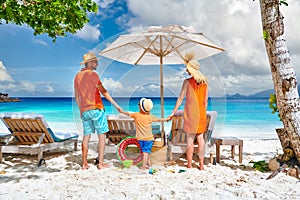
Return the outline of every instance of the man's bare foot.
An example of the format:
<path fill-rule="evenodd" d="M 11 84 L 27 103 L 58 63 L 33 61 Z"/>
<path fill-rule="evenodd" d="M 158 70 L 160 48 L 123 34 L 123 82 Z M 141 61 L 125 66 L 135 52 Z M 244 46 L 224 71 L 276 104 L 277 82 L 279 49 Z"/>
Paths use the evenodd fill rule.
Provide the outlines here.
<path fill-rule="evenodd" d="M 82 170 L 86 170 L 90 168 L 91 167 L 87 164 L 83 164 L 85 165 L 82 165 Z"/>
<path fill-rule="evenodd" d="M 190 166 L 188 163 L 187 168 L 192 168 L 192 167 L 191 163 Z"/>
<path fill-rule="evenodd" d="M 109 166 L 105 163 L 99 163 L 97 167 L 99 170 L 102 169 L 108 168 Z"/>

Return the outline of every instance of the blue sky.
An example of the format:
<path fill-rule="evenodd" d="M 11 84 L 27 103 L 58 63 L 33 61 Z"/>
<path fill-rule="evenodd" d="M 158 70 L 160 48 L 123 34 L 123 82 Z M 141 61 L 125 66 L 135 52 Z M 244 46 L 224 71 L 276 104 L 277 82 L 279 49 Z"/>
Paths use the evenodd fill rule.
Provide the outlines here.
<path fill-rule="evenodd" d="M 89 14 L 90 22 L 75 35 L 68 34 L 65 38 L 58 38 L 55 44 L 45 35 L 33 36 L 33 31 L 26 26 L 16 26 L 12 24 L 4 24 L 0 26 L 0 92 L 8 93 L 12 96 L 73 96 L 73 79 L 77 71 L 81 68 L 79 64 L 82 60 L 82 55 L 88 51 L 100 49 L 116 35 L 137 28 L 158 25 L 179 24 L 185 26 L 193 26 L 198 32 L 202 32 L 226 51 L 211 58 L 201 61 L 201 71 L 208 76 L 211 96 L 221 96 L 226 93 L 231 94 L 238 93 L 247 95 L 272 88 L 272 81 L 262 35 L 259 1 L 241 0 L 212 1 L 208 0 L 115 0 L 96 0 L 99 7 L 98 14 Z M 159 85 L 158 66 L 149 66 L 141 68 L 122 64 L 102 59 L 97 70 L 105 86 L 113 96 L 126 96 L 130 95 L 145 96 L 159 96 Z M 300 4 L 297 0 L 288 0 L 289 7 L 281 7 L 285 19 L 286 37 L 296 74 L 300 74 L 298 67 L 300 63 L 300 41 L 298 36 L 300 32 L 298 23 Z M 177 95 L 180 90 L 183 79 L 187 77 L 182 66 L 165 66 L 164 84 L 167 95 Z"/>

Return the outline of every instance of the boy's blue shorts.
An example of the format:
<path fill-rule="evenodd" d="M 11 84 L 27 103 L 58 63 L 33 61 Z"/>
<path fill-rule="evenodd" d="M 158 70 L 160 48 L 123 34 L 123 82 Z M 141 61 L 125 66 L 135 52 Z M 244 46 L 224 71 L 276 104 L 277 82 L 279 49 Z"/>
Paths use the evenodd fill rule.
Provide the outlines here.
<path fill-rule="evenodd" d="M 81 118 L 83 123 L 84 135 L 89 135 L 93 133 L 97 132 L 97 134 L 103 134 L 109 131 L 108 126 L 105 110 L 102 110 L 96 109 L 94 110 L 90 110 L 83 112 Z"/>
<path fill-rule="evenodd" d="M 139 143 L 141 147 L 143 153 L 150 153 L 152 152 L 152 148 L 154 141 L 155 140 L 144 141 L 146 140 L 138 140 Z"/>

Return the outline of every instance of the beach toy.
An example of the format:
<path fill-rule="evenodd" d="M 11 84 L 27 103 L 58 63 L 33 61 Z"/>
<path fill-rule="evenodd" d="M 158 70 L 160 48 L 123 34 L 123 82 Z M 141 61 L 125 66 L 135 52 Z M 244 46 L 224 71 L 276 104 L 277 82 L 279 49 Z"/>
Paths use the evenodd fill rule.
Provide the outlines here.
<path fill-rule="evenodd" d="M 128 137 L 127 137 L 120 141 L 120 142 L 117 147 L 117 156 L 121 163 L 122 162 L 126 160 L 131 160 L 134 162 L 131 164 L 135 165 L 139 165 L 141 164 L 143 160 L 143 156 L 141 148 L 138 141 L 135 137 L 130 137 L 132 136 Z M 129 145 L 136 145 L 139 151 L 139 152 L 136 157 L 132 158 L 127 156 L 125 152 Z"/>
<path fill-rule="evenodd" d="M 173 169 L 168 169 L 167 172 L 175 173 L 177 172 Z M 179 173 L 185 172 L 187 171 L 183 169 L 179 169 L 178 172 Z"/>
<path fill-rule="evenodd" d="M 153 168 L 150 168 L 149 170 L 149 174 L 153 174 L 157 172 L 157 170 Z"/>
<path fill-rule="evenodd" d="M 123 161 L 122 162 L 123 166 L 126 168 L 130 168 L 133 162 L 133 160 L 125 160 Z"/>

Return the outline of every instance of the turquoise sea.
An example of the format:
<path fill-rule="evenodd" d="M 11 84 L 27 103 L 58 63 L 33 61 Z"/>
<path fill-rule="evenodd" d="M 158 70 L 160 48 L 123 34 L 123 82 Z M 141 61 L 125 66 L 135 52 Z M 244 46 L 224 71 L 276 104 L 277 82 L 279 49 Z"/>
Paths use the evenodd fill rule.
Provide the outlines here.
<path fill-rule="evenodd" d="M 214 98 L 210 98 L 209 103 L 208 110 L 214 110 L 218 111 L 217 121 L 214 134 L 221 136 L 236 136 L 245 139 L 252 139 L 256 138 L 265 139 L 278 138 L 274 129 L 281 127 L 283 127 L 276 114 L 271 114 L 271 111 L 269 107 L 268 99 L 236 99 Z M 73 98 L 67 97 L 65 98 L 60 97 L 56 98 L 20 98 L 22 102 L 4 103 L 0 103 L 0 113 L 5 112 L 25 112 L 43 114 L 52 129 L 59 131 L 81 131 L 81 123 L 77 106 Z M 137 105 L 140 98 L 131 97 L 129 98 L 114 98 L 115 100 L 124 110 L 134 112 L 139 110 Z M 164 99 L 165 103 L 165 116 L 168 116 L 172 111 L 177 99 L 172 97 L 168 97 Z M 157 116 L 161 116 L 161 105 L 159 97 L 151 97 L 154 103 L 154 107 L 151 113 Z M 110 104 L 107 100 L 103 99 L 107 114 L 118 114 L 117 110 Z M 8 131 L 2 122 L 0 122 L 0 133 L 8 133 Z M 166 132 L 168 132 L 170 128 L 171 122 L 165 124 Z M 184 109 L 182 105 L 180 109 Z"/>

